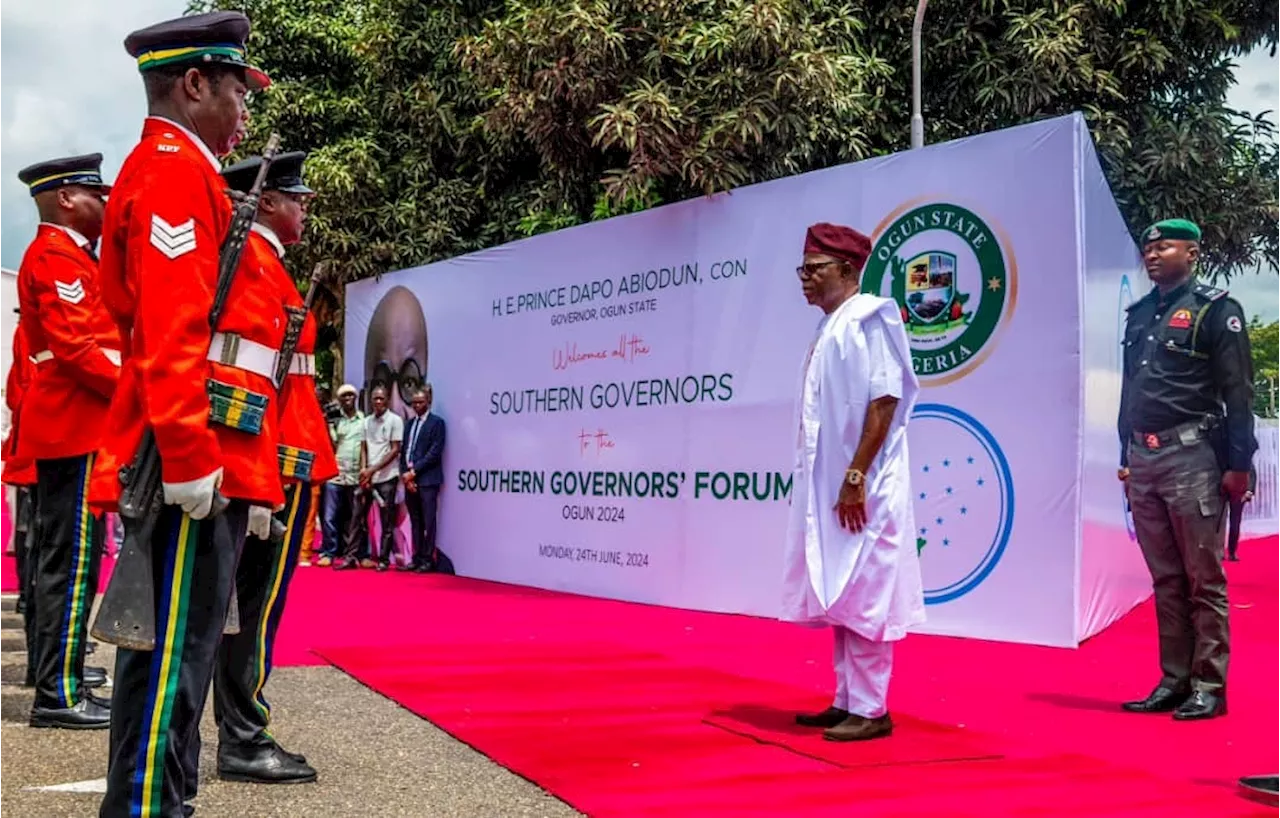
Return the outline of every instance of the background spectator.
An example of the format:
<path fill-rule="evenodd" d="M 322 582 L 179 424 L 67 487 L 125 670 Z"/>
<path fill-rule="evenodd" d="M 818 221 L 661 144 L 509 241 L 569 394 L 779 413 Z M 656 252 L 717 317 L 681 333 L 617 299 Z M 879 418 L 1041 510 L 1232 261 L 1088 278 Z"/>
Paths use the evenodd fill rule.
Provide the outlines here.
<path fill-rule="evenodd" d="M 406 491 L 405 501 L 411 521 L 413 542 L 413 562 L 402 569 L 422 572 L 437 571 L 454 574 L 451 560 L 436 547 L 437 500 L 443 480 L 442 459 L 446 437 L 445 421 L 432 412 L 433 390 L 429 383 L 412 393 L 411 404 L 414 413 L 409 422 L 405 435 L 406 443 L 400 458 L 402 478 Z"/>
<path fill-rule="evenodd" d="M 404 431 L 403 421 L 398 414 L 388 411 L 389 393 L 385 387 L 376 386 L 371 393 L 373 414 L 365 418 L 363 447 L 365 467 L 360 471 L 355 516 L 362 522 L 367 516 L 371 501 L 378 506 L 381 532 L 377 567 L 380 572 L 387 569 L 395 540 L 395 532 L 398 513 L 397 493 L 399 470 L 399 457 Z M 367 548 L 367 538 L 349 537 L 340 567 L 347 568 L 354 567 L 358 548 Z"/>
<path fill-rule="evenodd" d="M 357 409 L 358 390 L 352 384 L 343 384 L 338 391 L 339 414 L 334 418 L 326 408 L 339 474 L 324 485 L 324 514 L 322 518 L 322 547 L 319 565 L 329 566 L 339 554 L 352 550 L 354 559 L 350 567 L 355 567 L 355 559 L 368 559 L 367 540 L 364 521 L 356 511 L 361 471 L 364 467 L 364 432 L 366 416 Z M 355 549 L 347 549 L 353 543 Z"/>

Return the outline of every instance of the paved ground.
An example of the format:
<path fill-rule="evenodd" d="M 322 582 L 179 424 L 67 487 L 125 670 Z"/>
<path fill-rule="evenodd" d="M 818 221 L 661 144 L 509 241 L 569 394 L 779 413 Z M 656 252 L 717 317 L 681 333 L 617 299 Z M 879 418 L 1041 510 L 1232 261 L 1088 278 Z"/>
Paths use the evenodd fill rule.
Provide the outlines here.
<path fill-rule="evenodd" d="M 495 816 L 577 816 L 577 811 L 337 670 L 317 667 L 277 669 L 267 689 L 276 735 L 285 747 L 305 754 L 319 772 L 319 782 L 310 785 L 268 786 L 218 782 L 214 746 L 204 745 L 196 815 L 235 818 L 295 818 L 299 816 L 435 816 L 491 818 Z M 21 685 L 25 668 L 19 617 L 12 613 L 13 599 L 3 599 L 3 653 L 0 657 L 0 755 L 4 759 L 0 798 L 5 815 L 50 818 L 96 816 L 101 794 L 42 791 L 35 788 L 101 779 L 105 774 L 107 732 L 30 729 L 26 724 L 33 694 Z M 113 660 L 110 646 L 101 645 L 88 663 L 111 668 Z M 216 737 L 211 706 L 206 713 L 201 735 Z"/>

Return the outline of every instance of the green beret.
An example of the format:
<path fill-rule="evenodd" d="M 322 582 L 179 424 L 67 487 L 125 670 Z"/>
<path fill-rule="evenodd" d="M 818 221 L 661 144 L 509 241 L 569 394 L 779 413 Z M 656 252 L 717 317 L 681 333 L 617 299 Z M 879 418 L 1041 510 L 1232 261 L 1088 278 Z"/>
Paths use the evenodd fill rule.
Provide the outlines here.
<path fill-rule="evenodd" d="M 1143 234 L 1143 244 L 1163 239 L 1169 239 L 1193 241 L 1199 242 L 1201 238 L 1201 230 L 1194 222 L 1184 219 L 1166 219 L 1151 225 Z"/>

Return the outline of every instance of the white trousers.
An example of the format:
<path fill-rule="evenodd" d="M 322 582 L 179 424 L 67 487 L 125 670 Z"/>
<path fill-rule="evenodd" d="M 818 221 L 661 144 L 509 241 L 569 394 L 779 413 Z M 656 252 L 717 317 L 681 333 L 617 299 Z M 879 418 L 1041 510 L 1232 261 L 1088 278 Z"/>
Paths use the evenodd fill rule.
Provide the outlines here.
<path fill-rule="evenodd" d="M 892 669 L 893 642 L 877 642 L 868 640 L 849 629 L 837 626 L 834 630 L 834 661 L 836 681 L 835 707 L 866 718 L 877 718 L 887 713 L 887 697 Z"/>

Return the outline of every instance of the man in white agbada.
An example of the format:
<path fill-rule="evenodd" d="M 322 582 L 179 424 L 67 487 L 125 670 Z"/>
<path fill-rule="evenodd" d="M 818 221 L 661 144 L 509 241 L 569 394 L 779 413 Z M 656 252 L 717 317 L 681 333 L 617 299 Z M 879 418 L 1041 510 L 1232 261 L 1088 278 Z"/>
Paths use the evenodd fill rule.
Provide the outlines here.
<path fill-rule="evenodd" d="M 886 704 L 894 642 L 903 638 L 908 628 L 924 621 L 924 605 L 910 490 L 906 425 L 919 389 L 898 307 L 894 301 L 859 292 L 859 277 L 870 250 L 869 238 L 847 227 L 818 223 L 807 230 L 803 265 L 797 268 L 806 300 L 825 312 L 804 365 L 797 415 L 797 448 L 786 550 L 782 620 L 833 626 L 836 691 L 832 706 L 821 713 L 798 715 L 797 724 L 825 728 L 824 737 L 837 742 L 887 737 L 893 730 Z"/>

